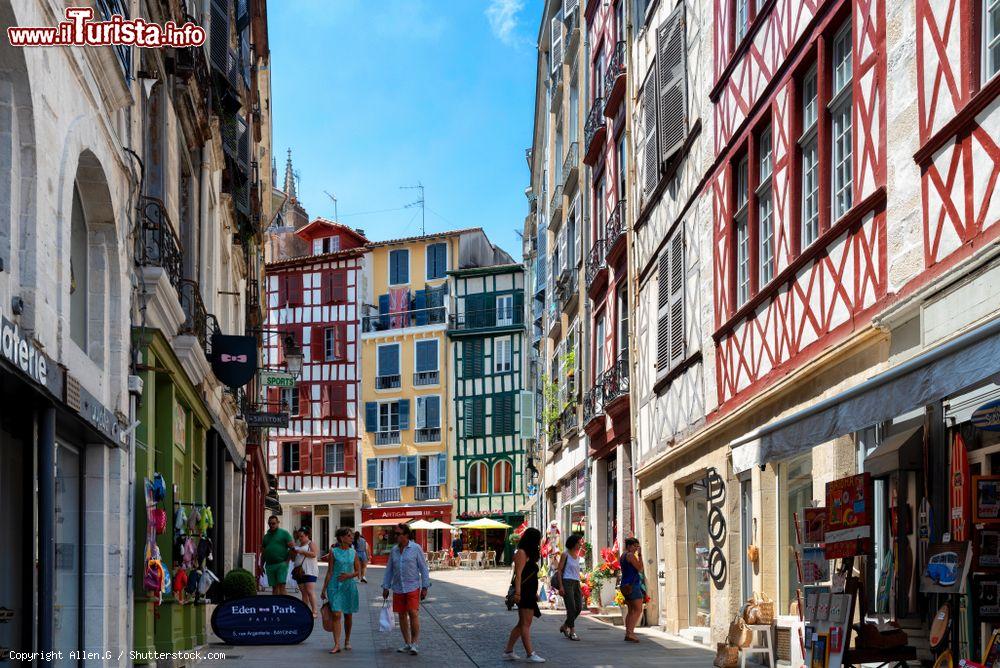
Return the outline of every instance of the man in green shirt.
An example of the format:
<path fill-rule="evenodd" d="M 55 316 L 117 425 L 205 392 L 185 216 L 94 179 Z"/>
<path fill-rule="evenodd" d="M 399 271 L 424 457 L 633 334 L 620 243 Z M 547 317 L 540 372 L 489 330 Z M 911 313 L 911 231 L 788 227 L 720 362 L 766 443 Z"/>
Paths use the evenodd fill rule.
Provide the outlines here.
<path fill-rule="evenodd" d="M 267 581 L 274 594 L 282 595 L 286 593 L 286 583 L 288 574 L 289 554 L 293 544 L 292 536 L 285 530 L 279 527 L 279 518 L 275 515 L 271 515 L 268 520 L 269 529 L 264 535 L 262 541 L 262 554 Z"/>

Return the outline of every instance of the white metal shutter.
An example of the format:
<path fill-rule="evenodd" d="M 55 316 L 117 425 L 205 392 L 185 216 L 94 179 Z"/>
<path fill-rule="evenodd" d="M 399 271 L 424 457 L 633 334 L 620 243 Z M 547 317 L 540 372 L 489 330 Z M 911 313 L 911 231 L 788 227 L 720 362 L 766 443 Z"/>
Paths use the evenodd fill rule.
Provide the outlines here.
<path fill-rule="evenodd" d="M 580 196 L 578 193 L 574 198 L 572 208 L 572 218 L 574 222 L 573 230 L 574 236 L 573 242 L 574 246 L 573 261 L 574 266 L 580 267 L 582 260 L 582 233 L 583 227 L 581 217 L 581 203 Z"/>
<path fill-rule="evenodd" d="M 642 156 L 642 188 L 643 202 L 647 201 L 657 186 L 659 175 L 659 159 L 657 139 L 657 101 L 656 64 L 654 64 L 644 86 L 642 94 L 642 131 L 641 140 L 642 144 L 640 148 Z"/>
<path fill-rule="evenodd" d="M 562 65 L 563 56 L 562 49 L 562 11 L 560 10 L 552 19 L 550 24 L 551 34 L 551 47 L 550 51 L 551 61 L 551 68 L 553 72 Z"/>
<path fill-rule="evenodd" d="M 659 80 L 659 129 L 660 161 L 664 162 L 680 149 L 686 138 L 687 131 L 686 112 L 686 73 L 684 3 L 680 3 L 657 31 L 657 72 Z"/>
<path fill-rule="evenodd" d="M 686 349 L 684 314 L 684 299 L 685 271 L 683 221 L 678 227 L 669 243 L 671 244 L 670 259 L 670 367 L 672 368 L 684 360 Z"/>

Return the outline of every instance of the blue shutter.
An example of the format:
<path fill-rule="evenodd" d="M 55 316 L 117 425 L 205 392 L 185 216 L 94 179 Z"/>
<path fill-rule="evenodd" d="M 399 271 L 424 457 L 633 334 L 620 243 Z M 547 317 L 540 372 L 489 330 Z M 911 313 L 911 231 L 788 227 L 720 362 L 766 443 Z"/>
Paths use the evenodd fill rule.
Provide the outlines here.
<path fill-rule="evenodd" d="M 378 487 L 378 460 L 373 458 L 367 460 L 367 488 L 374 489 Z"/>
<path fill-rule="evenodd" d="M 425 414 L 426 428 L 440 428 L 440 396 L 429 396 L 424 398 Z"/>
<path fill-rule="evenodd" d="M 429 318 L 427 308 L 426 290 L 416 290 L 414 296 L 415 324 L 418 326 L 427 325 Z"/>
<path fill-rule="evenodd" d="M 377 432 L 378 412 L 378 406 L 377 402 L 366 402 L 365 407 L 365 416 L 366 432 Z"/>
<path fill-rule="evenodd" d="M 416 349 L 416 372 L 423 372 L 436 370 L 437 366 L 437 342 L 433 340 L 431 341 L 419 341 L 415 343 Z"/>
<path fill-rule="evenodd" d="M 409 457 L 403 456 L 398 458 L 399 486 L 407 486 L 408 471 Z"/>
<path fill-rule="evenodd" d="M 438 454 L 438 480 L 439 484 L 447 484 L 448 460 L 446 454 Z"/>
<path fill-rule="evenodd" d="M 418 457 L 414 455 L 402 458 L 408 460 L 407 468 L 406 472 L 407 476 L 405 482 L 405 486 L 416 486 L 417 482 L 418 464 Z"/>
<path fill-rule="evenodd" d="M 377 372 L 379 376 L 385 376 L 398 375 L 400 366 L 399 361 L 399 345 L 387 345 L 378 347 L 378 365 Z"/>
<path fill-rule="evenodd" d="M 407 399 L 398 400 L 399 420 L 399 428 L 401 432 L 409 429 L 409 415 L 410 401 Z"/>
<path fill-rule="evenodd" d="M 381 329 L 388 329 L 389 325 L 389 294 L 378 296 L 378 304 L 380 317 L 379 320 L 379 325 Z"/>

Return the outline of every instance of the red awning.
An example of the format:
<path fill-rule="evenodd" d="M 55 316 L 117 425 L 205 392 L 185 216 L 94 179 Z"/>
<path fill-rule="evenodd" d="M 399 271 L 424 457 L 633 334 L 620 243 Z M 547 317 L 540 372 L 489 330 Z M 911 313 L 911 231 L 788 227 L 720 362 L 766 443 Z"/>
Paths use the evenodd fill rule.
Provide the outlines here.
<path fill-rule="evenodd" d="M 361 527 L 377 526 L 393 526 L 406 522 L 398 518 L 379 518 L 377 519 L 372 519 L 362 522 Z"/>

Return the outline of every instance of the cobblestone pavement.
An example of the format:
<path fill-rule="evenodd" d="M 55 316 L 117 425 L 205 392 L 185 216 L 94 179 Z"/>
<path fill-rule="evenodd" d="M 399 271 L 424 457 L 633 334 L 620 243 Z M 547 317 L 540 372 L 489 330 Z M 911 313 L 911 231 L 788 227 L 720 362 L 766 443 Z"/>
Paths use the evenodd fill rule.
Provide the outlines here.
<path fill-rule="evenodd" d="M 251 666 L 299 666 L 324 665 L 380 667 L 385 666 L 446 666 L 450 668 L 511 666 L 500 658 L 507 635 L 515 620 L 515 613 L 507 611 L 502 601 L 509 579 L 508 570 L 432 572 L 432 588 L 421 609 L 420 655 L 416 657 L 399 655 L 395 650 L 402 642 L 398 629 L 384 635 L 377 631 L 381 597 L 381 568 L 371 568 L 368 573 L 369 583 L 360 585 L 362 609 L 356 616 L 352 636 L 353 651 L 332 656 L 328 654 L 332 641 L 317 619 L 316 629 L 305 643 L 288 647 L 230 647 L 218 644 L 209 645 L 208 651 L 225 651 L 228 663 Z M 570 642 L 558 633 L 563 612 L 543 610 L 543 617 L 534 622 L 531 632 L 536 652 L 548 659 L 548 665 L 560 666 L 692 668 L 711 667 L 713 655 L 709 651 L 670 639 L 664 634 L 649 629 L 638 629 L 642 642 L 637 644 L 623 642 L 623 629 L 581 617 L 576 626 L 582 642 Z M 524 651 L 520 644 L 514 650 L 523 657 Z"/>

